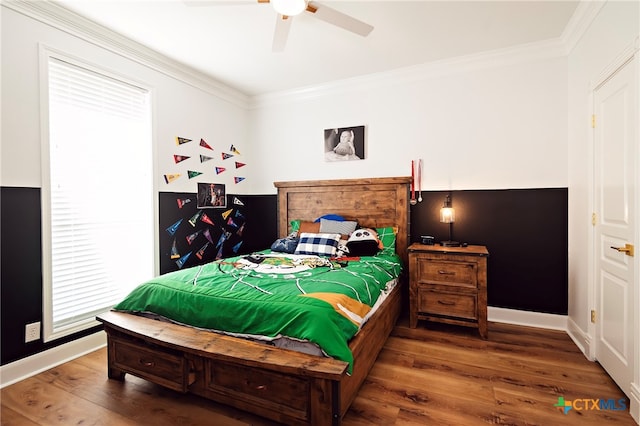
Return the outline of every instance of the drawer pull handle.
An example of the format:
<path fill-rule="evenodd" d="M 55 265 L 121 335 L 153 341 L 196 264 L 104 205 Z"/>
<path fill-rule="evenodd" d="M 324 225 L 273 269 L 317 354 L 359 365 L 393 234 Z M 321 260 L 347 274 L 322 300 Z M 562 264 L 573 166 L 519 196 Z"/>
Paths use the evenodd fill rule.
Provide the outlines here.
<path fill-rule="evenodd" d="M 443 270 L 438 270 L 438 274 L 443 275 L 455 275 L 455 272 L 451 272 Z"/>
<path fill-rule="evenodd" d="M 263 390 L 267 390 L 267 385 L 255 385 L 249 380 L 244 380 L 245 385 L 248 387 L 252 387 L 256 390 L 263 391 Z"/>
<path fill-rule="evenodd" d="M 146 367 L 151 367 L 155 365 L 156 364 L 152 361 L 146 361 L 140 358 L 139 363 L 140 364 Z"/>
<path fill-rule="evenodd" d="M 447 306 L 451 306 L 455 305 L 455 302 L 449 301 L 438 300 L 438 304 L 439 304 Z"/>

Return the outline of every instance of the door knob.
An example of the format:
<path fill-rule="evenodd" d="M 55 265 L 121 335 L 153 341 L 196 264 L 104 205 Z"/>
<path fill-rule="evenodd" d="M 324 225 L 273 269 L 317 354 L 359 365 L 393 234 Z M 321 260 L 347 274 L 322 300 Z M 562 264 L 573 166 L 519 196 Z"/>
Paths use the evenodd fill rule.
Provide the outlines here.
<path fill-rule="evenodd" d="M 632 257 L 634 256 L 634 245 L 628 243 L 624 245 L 626 246 L 624 247 L 617 247 L 611 246 L 611 248 Z"/>

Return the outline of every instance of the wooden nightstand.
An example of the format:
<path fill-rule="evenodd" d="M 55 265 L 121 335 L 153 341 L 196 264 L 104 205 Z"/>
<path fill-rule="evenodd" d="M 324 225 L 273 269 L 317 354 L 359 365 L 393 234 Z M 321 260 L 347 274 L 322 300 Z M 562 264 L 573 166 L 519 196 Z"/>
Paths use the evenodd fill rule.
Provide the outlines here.
<path fill-rule="evenodd" d="M 409 248 L 410 302 L 410 327 L 416 328 L 418 320 L 428 320 L 477 328 L 482 338 L 487 338 L 487 259 L 489 254 L 485 246 L 447 247 L 414 243 Z"/>

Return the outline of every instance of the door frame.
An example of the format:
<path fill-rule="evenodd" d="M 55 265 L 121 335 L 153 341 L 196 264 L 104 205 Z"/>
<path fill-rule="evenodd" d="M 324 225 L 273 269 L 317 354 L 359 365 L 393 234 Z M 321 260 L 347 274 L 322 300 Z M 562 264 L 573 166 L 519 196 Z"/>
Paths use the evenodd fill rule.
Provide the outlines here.
<path fill-rule="evenodd" d="M 612 77 L 616 71 L 628 64 L 635 67 L 636 83 L 636 90 L 635 99 L 637 111 L 640 111 L 640 51 L 640 36 L 637 36 L 620 54 L 591 81 L 589 96 L 589 115 L 593 114 L 595 107 L 595 90 Z M 589 229 L 588 242 L 590 248 L 588 252 L 588 304 L 587 315 L 592 310 L 598 310 L 597 301 L 597 271 L 595 225 L 590 225 Z M 636 254 L 633 259 L 633 263 L 635 270 L 633 286 L 633 296 L 635 303 L 638 308 L 634 310 L 633 318 L 634 348 L 633 353 L 640 356 L 640 254 Z M 595 131 L 593 126 L 588 133 L 588 145 L 589 177 L 588 199 L 590 210 L 595 214 L 595 197 L 596 184 L 595 179 Z M 630 414 L 640 424 L 640 363 L 636 362 L 633 367 L 632 380 L 630 387 Z M 592 362 L 596 360 L 597 331 L 596 326 L 588 317 L 588 333 L 590 343 L 586 355 Z M 635 192 L 635 203 L 634 208 L 636 215 L 640 216 L 640 185 L 636 185 Z M 640 241 L 640 221 L 637 218 L 633 244 L 638 248 Z M 635 170 L 636 182 L 640 182 L 640 155 L 636 155 L 634 166 Z M 636 152 L 640 154 L 640 118 L 636 124 Z M 591 116 L 588 121 L 591 127 Z"/>

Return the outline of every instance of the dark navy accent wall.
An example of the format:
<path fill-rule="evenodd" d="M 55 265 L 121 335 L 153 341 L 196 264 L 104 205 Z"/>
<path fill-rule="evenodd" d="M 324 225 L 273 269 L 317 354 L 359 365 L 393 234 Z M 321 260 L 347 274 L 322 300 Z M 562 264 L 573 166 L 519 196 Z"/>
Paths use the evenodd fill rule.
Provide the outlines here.
<path fill-rule="evenodd" d="M 451 194 L 452 206 L 455 210 L 456 220 L 453 226 L 453 240 L 487 246 L 490 253 L 488 264 L 488 306 L 538 312 L 566 315 L 568 311 L 568 188 L 538 189 L 482 190 L 448 191 L 422 193 L 423 202 L 411 207 L 411 241 L 419 241 L 421 235 L 432 235 L 439 241 L 449 239 L 448 225 L 439 222 L 439 212 L 447 194 Z"/>
<path fill-rule="evenodd" d="M 487 246 L 490 253 L 488 264 L 488 306 L 566 315 L 568 303 L 568 191 L 565 187 L 539 189 L 451 191 L 452 203 L 456 211 L 456 221 L 453 227 L 453 238 L 459 241 Z M 42 249 L 40 188 L 27 188 L 3 187 L 0 193 L 0 246 L 1 254 L 0 307 L 1 333 L 0 360 L 3 365 L 98 331 L 99 327 L 45 344 L 41 340 L 24 344 L 24 330 L 27 323 L 42 321 Z M 266 248 L 277 238 L 277 195 L 247 195 L 241 197 L 243 203 L 242 212 L 245 225 L 240 255 Z M 422 192 L 423 201 L 411 207 L 411 241 L 418 241 L 421 235 L 433 235 L 438 240 L 448 239 L 448 226 L 438 222 L 438 213 L 447 192 Z M 168 216 L 163 205 L 170 206 L 175 212 L 176 195 L 160 194 L 160 218 Z M 160 234 L 167 232 L 163 223 L 158 226 Z"/>

